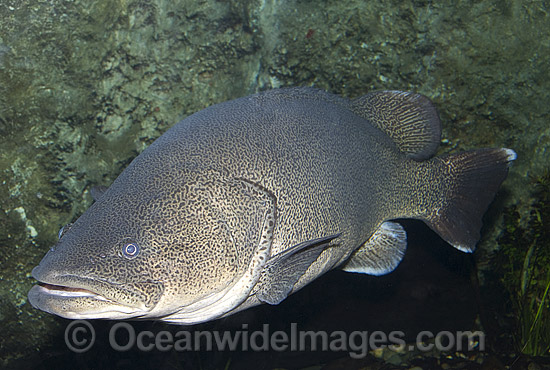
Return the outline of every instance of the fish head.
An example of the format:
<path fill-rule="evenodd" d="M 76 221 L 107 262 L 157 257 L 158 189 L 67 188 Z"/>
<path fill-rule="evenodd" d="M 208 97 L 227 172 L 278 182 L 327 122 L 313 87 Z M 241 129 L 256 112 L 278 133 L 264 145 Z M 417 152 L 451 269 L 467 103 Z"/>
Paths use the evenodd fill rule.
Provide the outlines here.
<path fill-rule="evenodd" d="M 152 309 L 158 302 L 165 289 L 164 283 L 149 265 L 155 250 L 148 245 L 144 236 L 129 220 L 124 211 L 116 213 L 116 207 L 107 198 L 93 204 L 74 224 L 65 226 L 60 232 L 58 243 L 49 250 L 38 266 L 33 269 L 32 274 L 40 283 L 31 289 L 29 297 L 31 303 L 42 310 L 68 318 L 112 318 L 140 316 Z"/>
<path fill-rule="evenodd" d="M 187 322 L 204 321 L 217 316 L 247 298 L 247 289 L 232 292 L 243 296 L 212 310 L 207 307 L 215 306 L 229 289 L 234 286 L 248 270 L 259 244 L 258 231 L 269 210 L 275 207 L 252 190 L 250 184 L 237 180 L 213 176 L 209 173 L 190 172 L 185 176 L 173 177 L 167 170 L 161 178 L 150 178 L 146 183 L 131 188 L 120 186 L 130 181 L 117 181 L 73 224 L 61 230 L 59 242 L 51 248 L 31 275 L 40 282 L 29 291 L 29 300 L 34 307 L 66 318 L 77 319 L 105 318 L 112 319 L 151 318 L 160 319 L 180 311 L 195 312 L 205 308 L 209 312 Z"/>

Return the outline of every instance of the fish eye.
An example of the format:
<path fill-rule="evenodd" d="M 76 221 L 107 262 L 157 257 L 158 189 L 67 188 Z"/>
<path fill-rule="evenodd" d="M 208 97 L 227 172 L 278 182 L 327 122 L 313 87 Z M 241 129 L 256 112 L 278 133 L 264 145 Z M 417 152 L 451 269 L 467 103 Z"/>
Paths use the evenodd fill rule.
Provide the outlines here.
<path fill-rule="evenodd" d="M 58 240 L 60 240 L 63 236 L 70 228 L 73 224 L 71 223 L 69 223 L 60 228 L 60 230 L 58 232 Z"/>
<path fill-rule="evenodd" d="M 122 251 L 123 255 L 127 258 L 132 258 L 136 257 L 139 253 L 140 249 L 138 244 L 134 242 L 128 242 L 123 245 Z"/>

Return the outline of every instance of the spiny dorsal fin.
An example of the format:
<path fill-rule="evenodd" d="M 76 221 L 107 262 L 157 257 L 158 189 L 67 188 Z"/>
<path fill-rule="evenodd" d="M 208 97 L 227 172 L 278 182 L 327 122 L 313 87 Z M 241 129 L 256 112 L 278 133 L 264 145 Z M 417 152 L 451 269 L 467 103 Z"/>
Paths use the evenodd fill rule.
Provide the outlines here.
<path fill-rule="evenodd" d="M 366 119 L 389 136 L 403 153 L 416 160 L 424 160 L 434 155 L 439 145 L 441 136 L 441 124 L 435 106 L 427 97 L 416 93 L 397 91 L 381 91 L 370 93 L 364 96 L 352 100 L 352 109 L 354 113 Z"/>
<path fill-rule="evenodd" d="M 91 195 L 94 201 L 98 201 L 101 198 L 108 188 L 109 187 L 103 186 L 93 186 L 90 190 Z"/>
<path fill-rule="evenodd" d="M 362 273 L 372 275 L 381 275 L 386 274 L 394 270 L 402 260 L 406 249 L 406 232 L 400 224 L 393 222 L 383 222 L 380 226 L 370 238 L 369 240 L 353 253 L 348 261 L 342 268 L 344 271 L 351 272 Z"/>

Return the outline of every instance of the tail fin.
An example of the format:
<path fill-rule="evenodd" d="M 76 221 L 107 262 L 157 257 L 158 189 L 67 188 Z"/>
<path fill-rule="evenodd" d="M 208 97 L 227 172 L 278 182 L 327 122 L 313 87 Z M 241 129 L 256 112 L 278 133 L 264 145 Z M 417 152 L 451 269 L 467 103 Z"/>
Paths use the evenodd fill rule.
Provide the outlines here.
<path fill-rule="evenodd" d="M 480 232 L 482 225 L 482 217 L 508 173 L 509 163 L 517 158 L 514 150 L 504 149 L 484 149 L 465 152 L 444 157 L 439 157 L 443 162 L 449 177 L 446 181 L 450 182 L 450 190 L 440 209 L 424 221 L 445 240 L 459 250 L 466 252 L 473 252 L 480 237 Z"/>

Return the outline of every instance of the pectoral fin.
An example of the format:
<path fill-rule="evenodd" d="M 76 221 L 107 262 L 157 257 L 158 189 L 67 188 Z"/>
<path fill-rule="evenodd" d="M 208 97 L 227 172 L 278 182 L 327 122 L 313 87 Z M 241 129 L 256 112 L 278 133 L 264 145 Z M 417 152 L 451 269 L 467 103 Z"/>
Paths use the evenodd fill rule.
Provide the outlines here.
<path fill-rule="evenodd" d="M 338 237 L 338 234 L 316 239 L 301 243 L 271 258 L 267 263 L 258 282 L 259 289 L 256 293 L 257 298 L 261 301 L 273 305 L 278 304 L 286 298 L 293 288 L 294 285 L 332 240 Z"/>
<path fill-rule="evenodd" d="M 400 224 L 393 222 L 384 222 L 372 236 L 369 240 L 353 253 L 347 263 L 343 266 L 343 270 L 349 272 L 363 273 L 371 275 L 381 275 L 386 274 L 394 270 L 402 260 L 406 249 L 406 232 Z"/>

